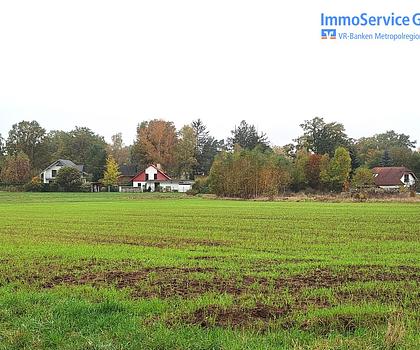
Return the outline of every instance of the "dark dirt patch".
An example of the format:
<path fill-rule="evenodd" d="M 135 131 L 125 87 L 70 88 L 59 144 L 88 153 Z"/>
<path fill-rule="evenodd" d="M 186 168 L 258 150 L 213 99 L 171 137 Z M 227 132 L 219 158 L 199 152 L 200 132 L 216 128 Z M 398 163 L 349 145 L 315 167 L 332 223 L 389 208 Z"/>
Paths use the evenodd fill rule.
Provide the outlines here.
<path fill-rule="evenodd" d="M 348 283 L 355 282 L 384 281 L 420 281 L 420 268 L 410 267 L 405 266 L 392 268 L 392 271 L 384 270 L 384 267 L 378 266 L 365 266 L 361 267 L 353 266 L 348 268 L 336 271 L 330 269 L 320 268 L 311 271 L 307 273 L 283 278 L 281 277 L 276 280 L 276 289 L 288 288 L 294 291 L 306 288 L 326 288 L 338 286 Z"/>
<path fill-rule="evenodd" d="M 301 274 L 289 276 L 287 275 L 274 278 L 254 276 L 224 275 L 217 268 L 184 267 L 144 267 L 140 261 L 117 261 L 88 259 L 65 264 L 63 267 L 55 260 L 48 262 L 33 264 L 25 271 L 21 270 L 16 273 L 7 271 L 0 280 L 0 285 L 14 281 L 19 281 L 44 288 L 52 288 L 57 285 L 91 285 L 97 287 L 104 287 L 111 286 L 118 289 L 130 288 L 133 297 L 140 298 L 168 298 L 172 297 L 193 298 L 205 293 L 228 294 L 235 296 L 260 294 L 267 295 L 274 295 L 287 290 L 296 297 L 296 303 L 304 310 L 309 305 L 327 307 L 327 300 L 310 300 L 306 302 L 302 293 L 305 289 L 322 288 L 335 288 L 353 282 L 384 281 L 395 281 L 420 282 L 420 268 L 410 267 L 405 267 L 386 268 L 378 266 L 349 267 L 338 270 L 319 268 Z M 372 292 L 369 296 L 360 294 L 355 296 L 350 294 L 346 295 L 342 292 L 336 296 L 338 301 L 353 298 L 357 300 L 364 300 L 368 298 L 375 300 L 386 300 L 386 294 L 379 295 Z"/>
<path fill-rule="evenodd" d="M 193 260 L 199 260 L 212 261 L 216 261 L 224 259 L 222 257 L 214 256 L 194 256 L 196 257 L 191 257 L 188 259 Z"/>
<path fill-rule="evenodd" d="M 200 239 L 188 238 L 166 237 L 160 237 L 157 239 L 148 239 L 144 237 L 126 236 L 115 236 L 117 237 L 112 237 L 82 238 L 83 241 L 96 244 L 120 244 L 127 245 L 148 247 L 163 248 L 181 248 L 195 246 L 205 246 L 209 247 L 226 246 L 230 243 L 226 241 L 214 240 Z"/>
<path fill-rule="evenodd" d="M 217 305 L 213 305 L 201 308 L 197 310 L 192 314 L 188 316 L 184 320 L 186 323 L 200 326 L 206 328 L 217 326 L 221 327 L 238 328 L 245 328 L 260 323 L 266 326 L 269 322 L 285 316 L 289 313 L 290 309 L 288 306 L 280 307 L 276 307 L 263 304 L 258 304 L 253 307 L 242 307 L 239 305 L 234 305 L 227 308 L 223 308 Z"/>
<path fill-rule="evenodd" d="M 96 273 L 86 273 L 78 275 L 72 274 L 61 275 L 52 277 L 50 280 L 42 285 L 43 288 L 51 288 L 57 285 L 65 284 L 72 285 L 80 285 L 89 284 L 96 286 L 111 285 L 119 289 L 128 287 L 135 288 L 140 282 L 149 278 L 152 273 L 165 276 L 170 275 L 178 276 L 185 275 L 192 273 L 201 273 L 214 271 L 213 269 L 207 268 L 184 268 L 162 267 L 158 267 L 156 268 L 144 268 L 140 270 L 132 271 L 120 271 L 122 270 L 100 272 Z"/>

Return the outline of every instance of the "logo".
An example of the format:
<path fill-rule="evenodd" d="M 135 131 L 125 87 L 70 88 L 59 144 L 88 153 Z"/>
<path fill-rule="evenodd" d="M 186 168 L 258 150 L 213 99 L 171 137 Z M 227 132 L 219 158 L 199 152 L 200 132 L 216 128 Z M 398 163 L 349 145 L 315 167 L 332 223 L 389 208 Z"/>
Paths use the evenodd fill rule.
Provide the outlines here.
<path fill-rule="evenodd" d="M 336 39 L 336 29 L 321 29 L 321 39 Z"/>

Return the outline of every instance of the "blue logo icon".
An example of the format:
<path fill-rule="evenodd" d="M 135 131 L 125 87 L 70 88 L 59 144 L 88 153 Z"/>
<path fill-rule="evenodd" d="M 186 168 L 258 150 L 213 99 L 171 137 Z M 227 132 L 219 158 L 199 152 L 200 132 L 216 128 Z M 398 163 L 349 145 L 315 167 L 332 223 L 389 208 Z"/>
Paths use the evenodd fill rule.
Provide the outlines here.
<path fill-rule="evenodd" d="M 336 39 L 336 29 L 321 29 L 321 39 Z"/>

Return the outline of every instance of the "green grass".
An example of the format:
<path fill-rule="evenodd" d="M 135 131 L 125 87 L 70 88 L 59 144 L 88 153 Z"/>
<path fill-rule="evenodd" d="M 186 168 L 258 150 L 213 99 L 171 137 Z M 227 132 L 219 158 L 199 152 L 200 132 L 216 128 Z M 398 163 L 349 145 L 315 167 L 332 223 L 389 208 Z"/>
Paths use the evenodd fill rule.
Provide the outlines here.
<path fill-rule="evenodd" d="M 420 344 L 420 203 L 342 203 L 237 201 L 191 198 L 175 194 L 166 195 L 103 193 L 94 194 L 26 193 L 0 193 L 0 350 L 5 349 L 418 349 Z"/>

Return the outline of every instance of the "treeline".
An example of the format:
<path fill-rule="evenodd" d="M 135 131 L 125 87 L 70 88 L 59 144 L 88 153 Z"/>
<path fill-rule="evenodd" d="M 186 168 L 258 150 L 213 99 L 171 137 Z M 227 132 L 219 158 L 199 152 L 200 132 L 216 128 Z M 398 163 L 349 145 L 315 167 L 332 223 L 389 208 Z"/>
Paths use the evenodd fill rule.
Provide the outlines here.
<path fill-rule="evenodd" d="M 129 145 L 124 145 L 121 133 L 114 134 L 108 144 L 103 137 L 86 127 L 76 127 L 69 132 L 58 130 L 48 131 L 35 121 L 24 121 L 14 124 L 5 139 L 0 136 L 0 180 L 3 184 L 20 185 L 27 183 L 47 166 L 57 159 L 69 159 L 78 164 L 83 164 L 92 181 L 104 179 L 107 161 L 113 158 L 118 165 L 128 164 L 136 165 L 141 169 L 152 163 L 161 165 L 171 176 L 187 179 L 199 179 L 196 187 L 198 191 L 211 191 L 223 196 L 250 197 L 265 195 L 275 195 L 289 190 L 338 191 L 345 190 L 351 186 L 360 186 L 373 182 L 369 169 L 378 166 L 406 166 L 420 176 L 420 153 L 415 149 L 416 143 L 410 136 L 390 131 L 356 140 L 347 136 L 343 124 L 335 122 L 328 123 L 322 118 L 314 118 L 301 124 L 302 134 L 288 144 L 281 146 L 271 145 L 265 133 L 258 132 L 255 126 L 244 121 L 234 127 L 227 139 L 219 140 L 212 136 L 204 123 L 199 118 L 177 130 L 173 122 L 157 119 L 142 122 L 138 124 L 135 140 Z"/>

